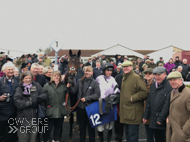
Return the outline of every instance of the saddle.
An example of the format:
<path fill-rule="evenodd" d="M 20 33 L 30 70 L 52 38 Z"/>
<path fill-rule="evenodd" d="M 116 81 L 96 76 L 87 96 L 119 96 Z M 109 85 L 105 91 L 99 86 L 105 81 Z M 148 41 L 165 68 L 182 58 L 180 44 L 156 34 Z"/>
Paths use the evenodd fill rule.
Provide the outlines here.
<path fill-rule="evenodd" d="M 103 99 L 104 98 L 99 98 L 99 109 L 100 115 L 105 115 L 109 114 L 110 109 L 114 110 L 113 109 L 113 105 L 118 104 L 120 100 L 120 95 L 118 94 L 110 94 L 110 95 Z M 104 110 L 103 109 L 103 100 L 107 101 L 106 102 Z"/>

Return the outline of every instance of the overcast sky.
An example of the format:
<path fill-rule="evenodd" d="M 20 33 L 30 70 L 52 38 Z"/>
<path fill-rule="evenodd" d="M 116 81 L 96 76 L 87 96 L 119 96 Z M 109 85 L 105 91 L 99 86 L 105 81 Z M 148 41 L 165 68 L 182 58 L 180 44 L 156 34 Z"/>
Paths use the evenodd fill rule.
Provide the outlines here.
<path fill-rule="evenodd" d="M 119 44 L 132 49 L 146 50 L 151 49 L 158 49 L 173 45 L 183 49 L 190 50 L 190 0 L 120 0 L 11 0 L 1 0 L 0 9 L 0 48 L 4 48 L 31 52 L 35 52 L 39 47 L 44 48 L 48 46 L 53 40 L 57 38 L 64 44 L 64 48 L 69 49 L 104 49 Z"/>

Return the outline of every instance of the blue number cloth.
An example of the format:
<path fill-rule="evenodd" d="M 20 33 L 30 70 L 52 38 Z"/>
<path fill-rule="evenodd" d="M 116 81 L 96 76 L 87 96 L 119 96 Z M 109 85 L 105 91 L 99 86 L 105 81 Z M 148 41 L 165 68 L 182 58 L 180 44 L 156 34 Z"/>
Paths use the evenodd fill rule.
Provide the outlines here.
<path fill-rule="evenodd" d="M 85 107 L 87 114 L 89 120 L 92 128 L 96 127 L 96 126 L 108 123 L 112 121 L 116 121 L 117 119 L 117 105 L 113 105 L 113 111 L 111 108 L 108 115 L 102 115 L 101 117 L 99 110 L 99 102 L 97 101 L 93 103 L 88 106 Z M 103 112 L 105 107 L 106 102 L 104 100 L 103 102 Z"/>

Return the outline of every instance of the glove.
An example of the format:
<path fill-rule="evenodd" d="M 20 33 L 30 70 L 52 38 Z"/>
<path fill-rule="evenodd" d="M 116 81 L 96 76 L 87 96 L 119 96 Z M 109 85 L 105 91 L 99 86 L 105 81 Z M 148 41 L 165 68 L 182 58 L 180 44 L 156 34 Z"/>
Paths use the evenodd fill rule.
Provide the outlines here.
<path fill-rule="evenodd" d="M 38 103 L 36 102 L 32 102 L 32 108 L 37 109 L 38 107 Z"/>

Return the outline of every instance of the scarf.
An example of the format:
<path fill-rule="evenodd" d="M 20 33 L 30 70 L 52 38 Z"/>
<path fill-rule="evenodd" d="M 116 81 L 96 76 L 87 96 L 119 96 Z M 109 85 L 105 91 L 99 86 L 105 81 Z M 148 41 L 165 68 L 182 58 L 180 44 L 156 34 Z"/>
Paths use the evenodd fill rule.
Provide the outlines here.
<path fill-rule="evenodd" d="M 24 89 L 24 90 L 23 94 L 28 95 L 30 94 L 30 89 L 32 86 L 32 84 L 27 84 L 23 83 Z"/>

